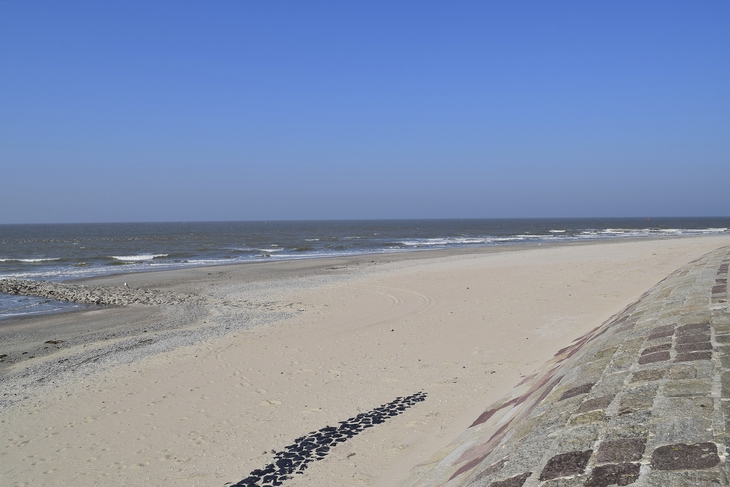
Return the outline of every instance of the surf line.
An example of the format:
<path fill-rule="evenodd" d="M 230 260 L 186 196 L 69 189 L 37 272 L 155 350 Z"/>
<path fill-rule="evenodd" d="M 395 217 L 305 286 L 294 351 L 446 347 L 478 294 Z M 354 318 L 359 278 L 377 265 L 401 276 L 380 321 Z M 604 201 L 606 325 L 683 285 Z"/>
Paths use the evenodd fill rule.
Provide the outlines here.
<path fill-rule="evenodd" d="M 329 426 L 296 439 L 293 444 L 288 446 L 282 451 L 276 452 L 273 462 L 262 469 L 253 470 L 246 478 L 234 484 L 225 484 L 230 487 L 273 487 L 280 486 L 286 480 L 292 478 L 294 474 L 302 474 L 310 462 L 321 460 L 329 453 L 330 449 L 340 443 L 344 442 L 365 430 L 401 414 L 417 403 L 426 400 L 427 393 L 422 391 L 406 397 L 398 397 L 393 401 L 341 422 L 339 427 Z"/>

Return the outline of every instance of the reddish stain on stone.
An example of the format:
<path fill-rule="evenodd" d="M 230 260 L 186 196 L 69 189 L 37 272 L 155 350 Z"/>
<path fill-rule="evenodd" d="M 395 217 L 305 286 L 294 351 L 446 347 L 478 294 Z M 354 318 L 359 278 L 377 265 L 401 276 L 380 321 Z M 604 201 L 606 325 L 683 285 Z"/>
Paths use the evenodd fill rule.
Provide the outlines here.
<path fill-rule="evenodd" d="M 691 343 L 687 344 L 677 345 L 676 349 L 678 353 L 682 353 L 698 351 L 711 351 L 713 348 L 711 342 L 698 342 L 696 343 Z"/>
<path fill-rule="evenodd" d="M 531 476 L 533 472 L 527 472 L 522 474 L 511 477 L 507 479 L 490 483 L 488 487 L 522 487 L 529 476 Z"/>
<path fill-rule="evenodd" d="M 591 449 L 584 451 L 575 451 L 557 455 L 549 459 L 542 471 L 539 480 L 542 481 L 550 480 L 555 478 L 568 476 L 578 474 L 583 472 L 593 452 Z"/>
<path fill-rule="evenodd" d="M 450 478 L 449 480 L 453 479 L 465 472 L 469 471 L 475 467 L 485 459 L 488 454 L 482 456 L 474 459 L 470 461 L 457 470 Z"/>
<path fill-rule="evenodd" d="M 502 407 L 491 409 L 484 412 L 472 423 L 470 427 L 473 427 L 483 423 L 487 421 L 498 411 L 504 407 L 503 405 Z"/>
<path fill-rule="evenodd" d="M 566 399 L 590 392 L 595 383 L 588 383 L 575 387 L 574 387 L 565 391 L 559 400 L 561 401 Z"/>
<path fill-rule="evenodd" d="M 607 487 L 611 485 L 625 486 L 633 483 L 638 479 L 640 471 L 640 465 L 637 463 L 624 463 L 622 464 L 611 464 L 595 467 L 585 484 L 586 487 Z"/>
<path fill-rule="evenodd" d="M 507 423 L 503 425 L 489 438 L 488 442 L 499 436 L 503 435 L 506 431 L 511 425 L 511 421 L 508 421 Z"/>
<path fill-rule="evenodd" d="M 640 357 L 638 361 L 639 364 L 646 364 L 670 360 L 670 351 L 662 351 L 664 352 L 659 352 L 646 355 Z"/>
<path fill-rule="evenodd" d="M 527 409 L 525 413 L 527 414 L 531 413 L 534 409 L 538 407 L 539 405 L 559 383 L 562 379 L 563 375 L 554 380 L 548 385 L 545 388 L 542 392 L 536 399 L 531 406 Z"/>
<path fill-rule="evenodd" d="M 675 362 L 684 362 L 702 360 L 712 360 L 712 352 L 707 352 L 698 352 L 684 353 L 678 354 L 675 358 Z"/>
<path fill-rule="evenodd" d="M 564 348 L 558 351 L 554 356 L 556 357 L 563 356 L 561 361 L 566 360 L 576 354 L 589 340 L 587 337 L 584 337 L 574 344 Z"/>
<path fill-rule="evenodd" d="M 514 398 L 498 407 L 486 411 L 479 416 L 470 427 L 472 427 L 483 423 L 490 419 L 496 412 L 506 407 L 508 407 L 518 403 L 521 397 L 517 397 L 519 398 Z"/>
<path fill-rule="evenodd" d="M 602 442 L 596 454 L 596 459 L 598 463 L 617 463 L 636 462 L 641 460 L 645 450 L 646 438 L 642 437 L 640 438 L 628 438 Z"/>
<path fill-rule="evenodd" d="M 526 376 L 523 380 L 518 383 L 518 387 L 519 386 L 523 385 L 533 379 L 538 375 L 536 374 L 533 374 Z"/>
<path fill-rule="evenodd" d="M 708 443 L 688 444 L 678 444 L 662 446 L 653 451 L 651 464 L 652 468 L 659 470 L 697 470 L 711 468 L 719 463 L 720 459 L 717 453 L 717 448 L 715 444 L 707 442 Z"/>
<path fill-rule="evenodd" d="M 648 355 L 648 354 L 657 352 L 662 351 L 670 350 L 672 346 L 670 342 L 665 344 L 658 345 L 651 347 L 647 348 L 642 351 L 641 355 Z"/>

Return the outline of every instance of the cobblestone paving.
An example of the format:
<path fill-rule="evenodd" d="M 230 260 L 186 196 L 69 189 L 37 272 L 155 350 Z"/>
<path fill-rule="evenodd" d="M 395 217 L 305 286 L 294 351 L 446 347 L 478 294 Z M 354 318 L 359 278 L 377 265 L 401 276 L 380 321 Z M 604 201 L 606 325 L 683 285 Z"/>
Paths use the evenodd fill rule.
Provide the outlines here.
<path fill-rule="evenodd" d="M 625 310 L 558 353 L 538 374 L 526 378 L 508 397 L 487 409 L 456 441 L 425 464 L 416 467 L 402 487 L 450 486 L 509 487 L 554 487 L 627 485 L 646 486 L 693 486 L 730 485 L 725 449 L 730 447 L 730 316 L 727 287 L 730 246 L 709 254 L 670 275 Z"/>

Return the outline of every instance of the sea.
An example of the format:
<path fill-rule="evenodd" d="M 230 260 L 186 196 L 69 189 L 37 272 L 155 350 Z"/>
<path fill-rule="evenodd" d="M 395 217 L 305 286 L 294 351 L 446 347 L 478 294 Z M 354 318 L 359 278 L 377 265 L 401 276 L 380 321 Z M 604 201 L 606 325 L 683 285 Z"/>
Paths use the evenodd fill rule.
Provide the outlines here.
<path fill-rule="evenodd" d="M 0 225 L 0 278 L 17 278 L 53 281 L 64 281 L 94 276 L 274 260 L 300 259 L 394 252 L 410 252 L 429 249 L 465 248 L 515 245 L 528 242 L 539 243 L 666 236 L 715 235 L 730 233 L 730 217 L 702 218 L 597 218 L 563 219 L 490 219 L 291 221 L 47 224 Z M 60 312 L 78 308 L 82 305 L 32 297 L 13 296 L 0 293 L 0 318 Z"/>

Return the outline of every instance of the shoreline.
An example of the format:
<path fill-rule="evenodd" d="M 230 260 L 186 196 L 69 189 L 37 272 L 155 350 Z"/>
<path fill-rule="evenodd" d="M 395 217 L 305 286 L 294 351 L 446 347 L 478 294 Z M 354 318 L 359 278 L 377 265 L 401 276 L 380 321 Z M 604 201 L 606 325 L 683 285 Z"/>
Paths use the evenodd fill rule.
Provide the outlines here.
<path fill-rule="evenodd" d="M 3 367 L 3 393 L 12 390 L 6 371 L 28 369 L 27 384 L 46 374 L 48 382 L 0 413 L 4 427 L 35 438 L 40 427 L 28 421 L 74 423 L 54 411 L 73 404 L 81 418 L 97 416 L 87 433 L 117 427 L 105 404 L 113 404 L 129 432 L 157 427 L 161 433 L 103 440 L 108 449 L 127 459 L 124 474 L 134 478 L 133 459 L 150 462 L 138 472 L 153 476 L 160 485 L 173 485 L 175 478 L 196 486 L 195 477 L 179 477 L 180 468 L 200 474 L 200 484 L 236 482 L 271 460 L 270 449 L 279 451 L 299 436 L 424 389 L 429 398 L 402 414 L 336 448 L 322 461 L 312 463 L 305 477 L 287 481 L 287 485 L 390 485 L 404 476 L 410 469 L 446 445 L 474 419 L 474 413 L 502 395 L 581 332 L 599 325 L 672 271 L 708 250 L 730 243 L 728 236 L 647 239 L 492 247 L 487 251 L 443 250 L 245 264 L 98 277 L 81 281 L 85 284 L 142 286 L 176 292 L 204 292 L 208 305 L 111 308 L 2 322 L 3 331 L 30 337 L 34 332 L 42 347 L 50 331 L 88 337 L 49 345 L 47 353 Z M 45 482 L 40 466 L 29 467 L 20 447 L 10 457 L 27 466 L 9 472 L 16 481 L 31 473 L 36 482 Z M 60 476 L 77 485 L 92 484 L 92 469 Z M 171 444 L 186 461 L 177 462 L 158 454 Z M 94 471 L 103 476 L 110 455 L 101 453 Z M 74 360 L 85 363 L 65 372 L 51 369 Z M 164 404 L 170 419 L 148 416 Z M 83 466 L 87 459 L 75 454 L 66 461 Z M 130 403 L 124 394 L 143 399 L 144 404 Z M 205 440 L 199 444 L 189 438 L 191 430 Z M 52 445 L 68 441 L 63 430 Z M 98 451 L 99 443 L 79 448 Z M 48 453 L 45 462 L 54 465 L 54 455 Z M 70 430 L 84 428 L 78 420 Z M 216 406 L 201 407 L 210 399 Z M 38 438 L 29 442 L 39 448 Z"/>
<path fill-rule="evenodd" d="M 724 237 L 720 235 L 709 235 L 705 236 L 689 235 L 655 236 L 645 237 L 624 237 L 605 239 L 591 239 L 576 241 L 511 243 L 483 246 L 472 246 L 431 249 L 415 249 L 358 253 L 343 255 L 290 258 L 271 261 L 263 260 L 256 260 L 233 263 L 225 263 L 163 269 L 136 270 L 129 272 L 114 272 L 93 276 L 68 278 L 60 281 L 7 277 L 0 277 L 0 281 L 18 281 L 21 288 L 25 284 L 46 284 L 50 287 L 79 286 L 90 286 L 107 282 L 117 285 L 125 280 L 113 279 L 129 276 L 145 276 L 149 274 L 176 273 L 198 269 L 215 269 L 243 266 L 260 266 L 285 265 L 296 262 L 322 263 L 324 265 L 331 261 L 333 265 L 356 265 L 375 262 L 379 263 L 416 260 L 457 255 L 467 255 L 495 253 L 525 250 L 532 248 L 547 248 L 569 246 L 593 245 L 598 243 L 656 241 L 689 238 Z M 86 302 L 83 298 L 77 300 L 72 298 L 56 300 L 60 303 L 66 303 L 108 306 L 125 306 L 133 303 L 128 293 L 120 293 L 121 297 L 113 296 L 103 302 Z M 89 307 L 80 309 L 62 309 L 0 317 L 0 321 L 31 319 L 50 315 L 54 316 L 64 314 L 88 311 Z M 53 296 L 37 293 L 0 291 L 8 295 L 13 295 L 44 298 L 53 300 Z M 318 268 L 316 264 L 307 270 Z M 141 278 L 143 282 L 148 280 Z"/>

